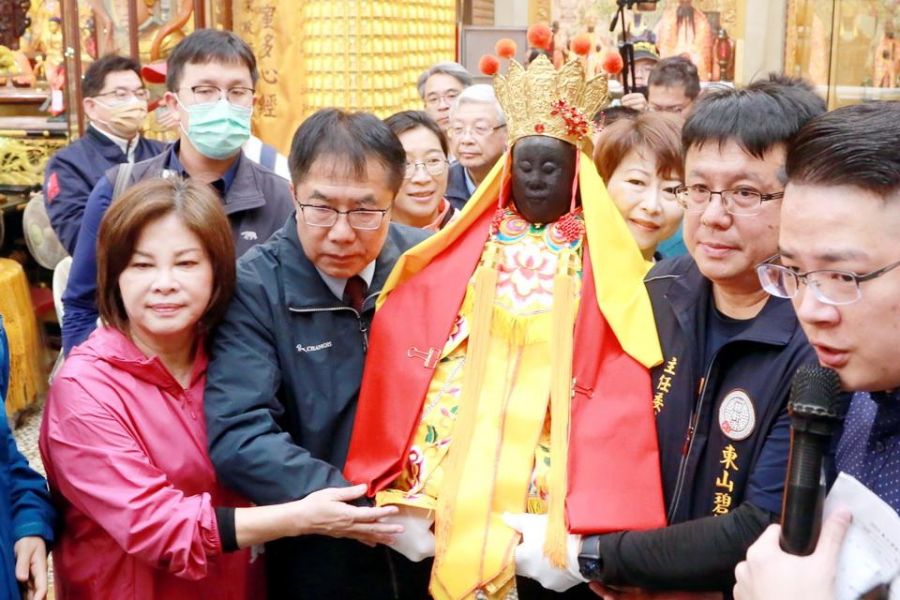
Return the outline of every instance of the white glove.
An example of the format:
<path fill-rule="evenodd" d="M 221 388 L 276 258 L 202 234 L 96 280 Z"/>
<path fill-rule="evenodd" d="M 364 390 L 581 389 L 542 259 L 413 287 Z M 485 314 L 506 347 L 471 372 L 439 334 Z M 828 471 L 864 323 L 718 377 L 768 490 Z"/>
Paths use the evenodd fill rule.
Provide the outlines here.
<path fill-rule="evenodd" d="M 426 558 L 434 556 L 435 550 L 435 539 L 431 529 L 434 522 L 434 514 L 424 509 L 405 505 L 398 505 L 399 512 L 386 518 L 382 522 L 403 525 L 403 532 L 395 536 L 395 541 L 388 546 L 400 553 L 413 562 L 419 562 Z"/>
<path fill-rule="evenodd" d="M 522 534 L 522 540 L 515 550 L 516 574 L 536 580 L 545 588 L 557 592 L 563 592 L 576 585 L 588 581 L 581 575 L 578 565 L 578 556 L 581 544 L 581 536 L 571 534 L 567 535 L 567 568 L 558 568 L 553 566 L 544 554 L 544 547 L 548 522 L 547 515 L 520 513 L 516 514 L 504 513 L 503 519 L 506 524 Z"/>

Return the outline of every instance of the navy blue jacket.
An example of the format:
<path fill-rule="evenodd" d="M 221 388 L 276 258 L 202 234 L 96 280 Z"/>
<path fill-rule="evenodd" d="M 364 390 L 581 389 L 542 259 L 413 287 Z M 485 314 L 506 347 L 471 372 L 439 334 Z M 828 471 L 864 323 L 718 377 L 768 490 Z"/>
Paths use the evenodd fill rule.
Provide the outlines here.
<path fill-rule="evenodd" d="M 399 254 L 428 236 L 423 230 L 393 224 L 376 262 L 374 275 L 361 315 L 334 296 L 300 245 L 294 217 L 266 243 L 249 251 L 238 262 L 236 291 L 225 317 L 213 334 L 204 400 L 210 457 L 222 482 L 258 505 L 295 501 L 323 488 L 349 486 L 341 472 L 347 453 L 364 365 L 368 330 L 378 295 Z M 385 547 L 370 549 L 355 541 L 305 536 L 268 545 L 269 597 L 312 598 L 392 598 L 392 578 Z"/>
<path fill-rule="evenodd" d="M 83 136 L 57 152 L 50 158 L 46 166 L 43 190 L 48 214 L 54 231 L 69 254 L 73 256 L 83 215 L 90 193 L 107 170 L 119 164 L 127 162 L 127 158 L 118 145 L 90 125 Z M 140 137 L 133 154 L 135 162 L 146 160 L 161 153 L 166 147 L 165 143 Z"/>
<path fill-rule="evenodd" d="M 293 209 L 293 196 L 287 181 L 239 153 L 236 161 L 219 182 L 222 186 L 218 190 L 224 193 L 223 204 L 231 225 L 237 253 L 241 255 L 250 248 L 266 240 L 283 225 Z M 111 203 L 117 167 L 113 167 L 99 182 L 89 198 L 67 285 L 63 296 L 64 314 L 62 326 L 63 348 L 66 354 L 73 347 L 86 339 L 95 327 L 98 314 L 96 302 L 96 240 L 102 218 Z M 160 176 L 165 172 L 173 172 L 187 176 L 177 157 L 179 145 L 175 142 L 165 152 L 149 160 L 135 164 L 130 179 L 131 183 L 147 178 Z"/>
<path fill-rule="evenodd" d="M 454 208 L 461 211 L 471 196 L 466 181 L 466 176 L 464 167 L 458 162 L 455 162 L 450 165 L 448 176 L 448 185 L 445 197 Z"/>
<path fill-rule="evenodd" d="M 789 420 L 786 408 L 792 377 L 800 365 L 816 362 L 815 353 L 806 340 L 789 300 L 770 297 L 750 327 L 726 343 L 708 365 L 703 364 L 706 321 L 712 297 L 712 285 L 700 272 L 690 255 L 659 262 L 646 277 L 665 361 L 652 373 L 664 487 L 670 525 L 711 515 L 724 515 L 746 501 L 776 516 L 780 511 L 789 451 Z"/>
<path fill-rule="evenodd" d="M 55 517 L 45 479 L 29 467 L 27 460 L 19 451 L 4 413 L 0 419 L 0 597 L 12 599 L 21 597 L 15 575 L 14 543 L 25 536 L 43 537 L 49 547 L 53 540 L 53 525 Z M 9 358 L 8 343 L 0 315 L 0 400 L 5 400 L 9 382 Z"/>

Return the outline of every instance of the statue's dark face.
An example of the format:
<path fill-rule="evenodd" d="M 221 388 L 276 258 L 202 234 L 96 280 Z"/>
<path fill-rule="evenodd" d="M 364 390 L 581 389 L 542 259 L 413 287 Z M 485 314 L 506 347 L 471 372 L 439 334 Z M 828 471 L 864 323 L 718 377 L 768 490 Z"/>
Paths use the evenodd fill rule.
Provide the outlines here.
<path fill-rule="evenodd" d="M 528 136 L 517 141 L 513 149 L 512 182 L 513 201 L 519 213 L 531 223 L 553 223 L 569 211 L 572 197 L 572 189 L 575 172 L 576 150 L 571 144 L 554 138 L 543 136 Z"/>

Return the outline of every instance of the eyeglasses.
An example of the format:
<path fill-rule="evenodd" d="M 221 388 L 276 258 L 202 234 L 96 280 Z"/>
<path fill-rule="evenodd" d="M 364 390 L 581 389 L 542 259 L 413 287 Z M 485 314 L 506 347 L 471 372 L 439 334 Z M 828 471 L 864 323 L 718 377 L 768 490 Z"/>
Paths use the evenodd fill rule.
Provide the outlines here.
<path fill-rule="evenodd" d="M 149 91 L 145 88 L 130 89 L 126 88 L 115 88 L 114 90 L 107 92 L 95 95 L 94 98 L 111 97 L 117 105 L 128 101 L 132 98 L 143 101 L 149 100 Z"/>
<path fill-rule="evenodd" d="M 220 101 L 224 96 L 229 103 L 238 106 L 250 106 L 256 89 L 245 87 L 232 87 L 224 90 L 216 86 L 204 85 L 198 85 L 189 88 L 192 94 L 193 104 L 199 104 L 214 103 Z"/>
<path fill-rule="evenodd" d="M 775 256 L 757 266 L 757 273 L 764 290 L 771 295 L 783 298 L 793 298 L 797 295 L 801 282 L 809 286 L 818 300 L 823 303 L 836 306 L 852 304 L 860 299 L 862 295 L 860 287 L 861 283 L 878 278 L 899 266 L 900 260 L 877 270 L 861 275 L 851 272 L 836 270 L 817 270 L 804 273 L 799 273 L 792 269 L 775 263 L 780 257 Z"/>
<path fill-rule="evenodd" d="M 297 206 L 299 207 L 305 223 L 310 226 L 327 228 L 332 227 L 337 223 L 338 217 L 342 214 L 347 215 L 348 222 L 351 227 L 358 230 L 374 230 L 380 227 L 386 214 L 391 209 L 353 209 L 346 211 L 340 211 L 330 207 L 301 203 L 297 202 Z"/>
<path fill-rule="evenodd" d="M 432 176 L 437 176 L 441 175 L 447 170 L 448 162 L 446 159 L 436 158 L 430 158 L 424 161 L 406 162 L 405 165 L 404 179 L 409 179 L 413 178 L 419 166 L 422 166 L 427 173 Z"/>
<path fill-rule="evenodd" d="M 434 108 L 444 103 L 449 106 L 453 103 L 456 98 L 461 94 L 461 90 L 449 90 L 442 95 L 440 94 L 429 94 L 424 99 L 426 106 Z"/>
<path fill-rule="evenodd" d="M 783 198 L 784 192 L 764 194 L 750 188 L 738 188 L 719 191 L 713 191 L 702 185 L 695 185 L 687 186 L 681 185 L 676 190 L 679 202 L 687 212 L 703 212 L 706 208 L 713 195 L 719 195 L 722 201 L 724 209 L 729 213 L 736 216 L 752 216 L 759 213 L 763 202 Z"/>
<path fill-rule="evenodd" d="M 452 138 L 461 137 L 464 135 L 469 134 L 481 138 L 486 137 L 495 131 L 507 126 L 503 123 L 493 127 L 488 125 L 479 124 L 472 126 L 450 126 L 447 131 L 448 136 Z"/>

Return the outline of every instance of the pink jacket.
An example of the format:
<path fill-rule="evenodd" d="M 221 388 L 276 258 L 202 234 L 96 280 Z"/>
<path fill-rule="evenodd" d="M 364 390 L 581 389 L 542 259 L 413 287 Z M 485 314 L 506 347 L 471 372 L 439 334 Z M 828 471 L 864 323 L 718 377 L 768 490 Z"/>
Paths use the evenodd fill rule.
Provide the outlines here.
<path fill-rule="evenodd" d="M 148 359 L 126 336 L 112 328 L 98 328 L 85 343 L 72 351 L 50 389 L 41 432 L 40 447 L 51 489 L 64 520 L 64 530 L 54 548 L 57 599 L 137 599 L 196 600 L 207 598 L 230 600 L 263 597 L 260 560 L 251 566 L 249 551 L 222 554 L 214 510 L 215 506 L 247 506 L 246 502 L 218 484 L 208 455 L 203 403 L 207 357 L 199 351 L 189 389 L 183 389 L 157 358 Z"/>

